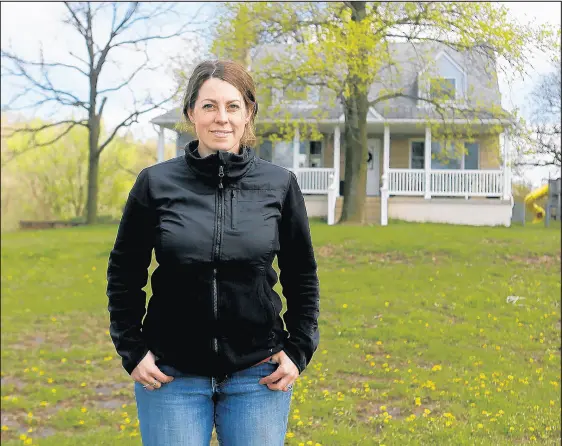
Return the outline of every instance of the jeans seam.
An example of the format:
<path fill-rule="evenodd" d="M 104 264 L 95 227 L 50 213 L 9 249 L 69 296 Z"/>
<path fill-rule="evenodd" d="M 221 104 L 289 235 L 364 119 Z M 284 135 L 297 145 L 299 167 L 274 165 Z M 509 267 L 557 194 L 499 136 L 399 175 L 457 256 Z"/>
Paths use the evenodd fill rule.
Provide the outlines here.
<path fill-rule="evenodd" d="M 222 445 L 223 443 L 221 436 L 221 431 L 219 426 L 217 408 L 215 403 L 214 412 L 214 420 L 215 430 L 217 435 L 217 439 L 219 443 L 219 445 Z"/>

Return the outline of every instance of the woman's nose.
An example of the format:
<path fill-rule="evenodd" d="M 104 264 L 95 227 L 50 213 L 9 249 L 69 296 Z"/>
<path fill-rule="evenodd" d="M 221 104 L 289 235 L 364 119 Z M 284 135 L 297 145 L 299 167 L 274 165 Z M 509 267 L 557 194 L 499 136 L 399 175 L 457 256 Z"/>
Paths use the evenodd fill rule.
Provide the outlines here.
<path fill-rule="evenodd" d="M 228 117 L 227 113 L 226 108 L 222 107 L 218 107 L 218 110 L 216 114 L 215 119 L 218 122 L 226 122 L 228 121 Z"/>

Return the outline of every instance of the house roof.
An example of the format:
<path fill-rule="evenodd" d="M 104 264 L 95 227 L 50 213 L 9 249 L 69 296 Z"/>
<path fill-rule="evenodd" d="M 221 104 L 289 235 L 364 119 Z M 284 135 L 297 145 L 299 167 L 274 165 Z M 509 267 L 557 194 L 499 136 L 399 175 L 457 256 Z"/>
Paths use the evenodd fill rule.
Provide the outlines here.
<path fill-rule="evenodd" d="M 470 113 L 457 111 L 453 114 L 458 117 L 485 119 L 494 117 L 490 113 L 483 110 L 501 106 L 501 99 L 494 61 L 474 52 L 458 52 L 442 44 L 433 42 L 412 44 L 403 42 L 390 42 L 389 47 L 390 57 L 395 63 L 395 68 L 385 68 L 381 70 L 377 79 L 370 88 L 368 100 L 375 100 L 382 90 L 394 90 L 400 88 L 408 95 L 414 98 L 398 97 L 374 104 L 374 112 L 368 119 L 378 120 L 374 115 L 378 114 L 384 119 L 425 119 L 432 116 L 438 117 L 438 114 L 427 107 L 420 106 L 415 98 L 418 93 L 418 82 L 420 73 L 435 69 L 437 56 L 447 56 L 454 64 L 463 69 L 466 76 L 467 94 L 467 108 L 476 108 L 484 111 Z M 284 104 L 282 110 L 273 118 L 288 114 L 294 119 L 316 119 L 320 110 L 322 120 L 336 121 L 343 113 L 343 108 L 339 101 L 334 106 L 318 108 L 318 104 Z M 272 56 L 277 59 L 285 58 L 293 54 L 294 46 L 281 44 L 261 45 L 254 53 L 253 64 L 259 63 L 266 57 Z M 156 118 L 150 122 L 171 128 L 183 118 L 178 107 Z"/>

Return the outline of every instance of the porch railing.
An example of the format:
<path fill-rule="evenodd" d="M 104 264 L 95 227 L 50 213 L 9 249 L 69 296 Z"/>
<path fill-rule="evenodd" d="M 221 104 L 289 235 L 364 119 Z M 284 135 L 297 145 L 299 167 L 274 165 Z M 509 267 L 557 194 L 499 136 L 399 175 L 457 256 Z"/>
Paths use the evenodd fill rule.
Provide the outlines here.
<path fill-rule="evenodd" d="M 425 171 L 422 169 L 389 169 L 388 193 L 391 195 L 424 195 L 425 187 Z"/>
<path fill-rule="evenodd" d="M 333 178 L 335 174 L 335 168 L 300 168 L 295 171 L 294 169 L 288 169 L 296 173 L 298 184 L 303 194 L 327 194 L 331 183 L 331 178 Z"/>
<path fill-rule="evenodd" d="M 504 173 L 500 170 L 430 170 L 430 196 L 461 196 L 468 197 L 473 196 L 502 197 L 504 185 Z M 421 169 L 389 169 L 388 195 L 425 195 L 425 171 Z"/>

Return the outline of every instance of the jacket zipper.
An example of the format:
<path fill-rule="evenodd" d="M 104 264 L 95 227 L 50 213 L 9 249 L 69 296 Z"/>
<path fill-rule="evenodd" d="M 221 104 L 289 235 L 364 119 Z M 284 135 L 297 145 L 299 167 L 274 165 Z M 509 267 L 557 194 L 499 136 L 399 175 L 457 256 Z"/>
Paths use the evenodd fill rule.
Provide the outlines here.
<path fill-rule="evenodd" d="M 214 257 L 217 263 L 219 259 L 220 247 L 222 236 L 222 228 L 221 228 L 223 208 L 223 185 L 222 180 L 224 176 L 224 169 L 221 164 L 219 167 L 218 203 L 217 222 L 217 240 L 216 240 Z M 213 310 L 215 322 L 218 320 L 218 295 L 217 272 L 216 266 L 213 270 Z M 218 341 L 217 337 L 213 337 L 213 350 L 218 356 Z"/>

